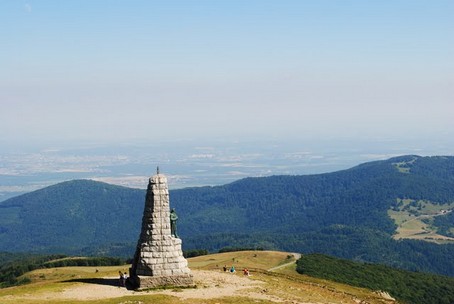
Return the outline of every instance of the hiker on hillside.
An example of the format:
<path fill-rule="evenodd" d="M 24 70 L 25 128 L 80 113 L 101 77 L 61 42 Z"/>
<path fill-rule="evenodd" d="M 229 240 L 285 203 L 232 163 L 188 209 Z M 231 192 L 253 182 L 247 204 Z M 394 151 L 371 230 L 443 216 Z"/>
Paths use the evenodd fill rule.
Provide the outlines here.
<path fill-rule="evenodd" d="M 235 273 L 235 268 L 232 264 L 232 267 L 230 269 L 230 273 Z"/>

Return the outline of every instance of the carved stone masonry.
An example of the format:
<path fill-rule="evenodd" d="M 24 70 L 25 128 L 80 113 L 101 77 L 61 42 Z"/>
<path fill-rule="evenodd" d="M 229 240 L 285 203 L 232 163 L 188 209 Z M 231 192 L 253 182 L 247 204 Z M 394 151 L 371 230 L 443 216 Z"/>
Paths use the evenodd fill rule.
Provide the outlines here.
<path fill-rule="evenodd" d="M 157 174 L 150 178 L 147 191 L 143 216 L 141 232 L 130 273 L 130 281 L 135 289 L 145 289 L 166 286 L 194 286 L 193 278 L 188 267 L 187 261 L 183 256 L 181 239 L 171 235 L 169 195 L 167 183 L 167 178 L 162 174 L 160 174 L 158 169 Z"/>

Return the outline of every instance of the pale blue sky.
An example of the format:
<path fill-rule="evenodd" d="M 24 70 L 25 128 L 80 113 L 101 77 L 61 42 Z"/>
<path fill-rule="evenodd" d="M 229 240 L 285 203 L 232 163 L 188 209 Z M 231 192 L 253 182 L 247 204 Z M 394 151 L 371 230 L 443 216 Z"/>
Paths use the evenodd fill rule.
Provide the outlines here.
<path fill-rule="evenodd" d="M 454 137 L 454 1 L 398 1 L 302 1 L 279 0 L 273 1 L 171 1 L 26 1 L 6 0 L 0 2 L 0 139 L 21 141 L 50 139 L 120 141 L 135 139 L 152 139 L 191 137 L 262 137 L 291 138 L 316 136 L 325 137 L 425 137 L 438 136 Z"/>

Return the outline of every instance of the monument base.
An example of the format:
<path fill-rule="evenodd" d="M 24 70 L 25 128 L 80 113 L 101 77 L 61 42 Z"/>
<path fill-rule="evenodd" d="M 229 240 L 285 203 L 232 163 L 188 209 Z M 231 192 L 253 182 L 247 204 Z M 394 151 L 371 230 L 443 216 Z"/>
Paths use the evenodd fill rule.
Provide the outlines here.
<path fill-rule="evenodd" d="M 191 287 L 195 286 L 193 280 L 193 276 L 190 274 L 180 274 L 182 275 L 162 276 L 140 276 L 130 277 L 129 280 L 132 286 L 136 290 L 142 290 L 155 288 L 170 287 Z"/>

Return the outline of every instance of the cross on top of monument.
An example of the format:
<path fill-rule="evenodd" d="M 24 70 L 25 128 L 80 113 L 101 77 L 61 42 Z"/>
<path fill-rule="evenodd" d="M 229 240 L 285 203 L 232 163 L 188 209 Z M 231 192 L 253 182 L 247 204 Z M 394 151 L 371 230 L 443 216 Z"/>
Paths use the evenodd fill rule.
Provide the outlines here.
<path fill-rule="evenodd" d="M 160 174 L 159 167 L 158 165 L 157 168 L 157 174 Z"/>

